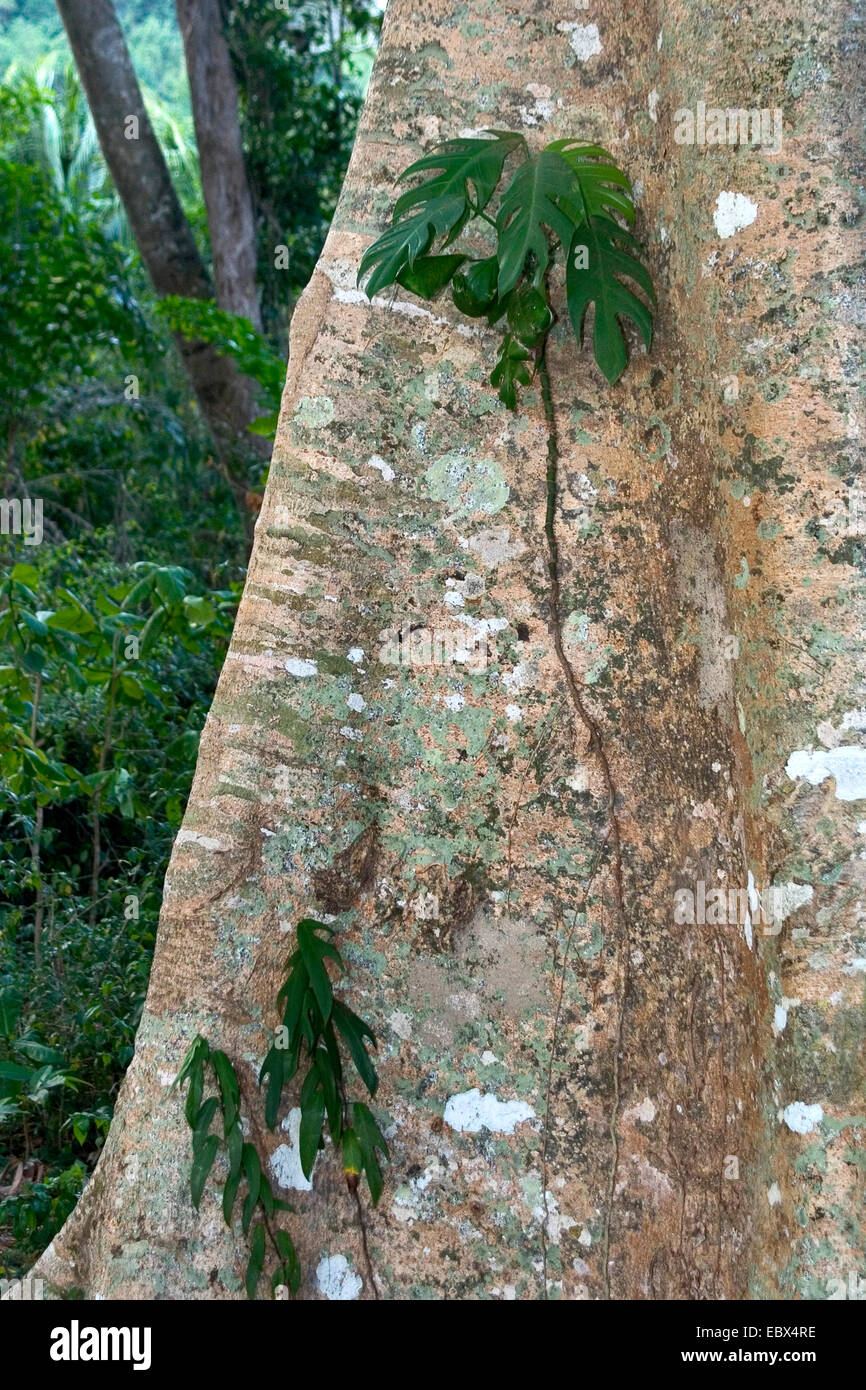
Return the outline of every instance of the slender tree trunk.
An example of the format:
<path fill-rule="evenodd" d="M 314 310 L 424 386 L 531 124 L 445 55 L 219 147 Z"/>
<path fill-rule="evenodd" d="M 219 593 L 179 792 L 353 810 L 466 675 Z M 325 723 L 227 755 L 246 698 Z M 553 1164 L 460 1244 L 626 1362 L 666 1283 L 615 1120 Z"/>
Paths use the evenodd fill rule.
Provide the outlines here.
<path fill-rule="evenodd" d="M 104 157 L 119 193 L 143 261 L 158 294 L 213 299 L 215 292 L 174 188 L 166 163 L 146 110 L 133 64 L 111 0 L 56 0 L 88 101 Z M 237 452 L 237 443 L 255 412 L 250 383 L 239 372 L 231 359 L 219 356 L 210 345 L 176 336 L 178 347 L 221 461 L 226 466 Z M 239 505 L 243 504 L 244 483 L 230 478 Z"/>
<path fill-rule="evenodd" d="M 203 190 L 208 217 L 218 302 L 224 310 L 246 317 L 261 331 L 261 318 L 256 280 L 257 254 L 255 221 L 241 138 L 238 110 L 238 91 L 223 24 L 219 0 L 176 0 L 176 8 L 182 36 L 190 87 Z"/>
<path fill-rule="evenodd" d="M 858 1265 L 852 1211 L 864 1170 L 858 1077 L 858 825 L 863 817 L 862 713 L 849 713 L 863 638 L 854 540 L 837 529 L 854 477 L 857 232 L 855 141 L 859 78 L 845 4 L 814 9 L 780 0 L 747 14 L 688 0 L 541 8 L 392 0 L 352 163 L 321 262 L 295 312 L 280 432 L 237 628 L 202 739 L 194 787 L 172 858 L 146 1010 L 105 1153 L 74 1215 L 38 1268 L 44 1279 L 106 1297 L 240 1297 L 245 1241 L 222 1225 L 215 1192 L 189 1205 L 190 1135 L 171 1078 L 197 1030 L 234 1057 L 249 1095 L 278 1017 L 274 998 L 299 917 L 332 912 L 349 968 L 347 997 L 381 1035 L 379 1107 L 390 1116 L 392 1156 L 381 1205 L 358 1214 L 329 1148 L 318 1160 L 311 1192 L 299 1181 L 292 1112 L 268 1143 L 271 1175 L 289 1188 L 306 1297 L 699 1298 L 825 1296 L 827 1279 Z M 398 173 L 433 140 L 488 126 L 523 129 L 534 144 L 573 134 L 609 147 L 636 180 L 660 305 L 658 338 L 611 391 L 560 320 L 549 345 L 550 392 L 527 391 L 517 415 L 502 409 L 487 382 L 498 333 L 399 291 L 369 305 L 354 285 L 360 254 L 382 227 Z M 702 103 L 784 112 L 784 149 L 677 143 L 680 110 Z M 422 630 L 490 640 L 487 667 L 431 663 Z M 736 892 L 733 919 L 684 921 L 675 893 Z M 740 912 L 741 894 L 783 884 L 783 930 Z M 550 413 L 560 442 L 556 507 L 546 513 Z M 392 631 L 415 629 L 415 662 L 395 665 Z"/>

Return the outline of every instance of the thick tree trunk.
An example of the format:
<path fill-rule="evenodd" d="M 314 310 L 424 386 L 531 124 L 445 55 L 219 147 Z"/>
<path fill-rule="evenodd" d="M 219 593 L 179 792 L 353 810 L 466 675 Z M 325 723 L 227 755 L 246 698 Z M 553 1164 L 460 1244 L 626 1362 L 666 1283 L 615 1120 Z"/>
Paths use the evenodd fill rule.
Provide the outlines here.
<path fill-rule="evenodd" d="M 359 1218 L 330 1149 L 318 1160 L 312 1191 L 290 1190 L 306 1297 L 701 1298 L 826 1296 L 826 1280 L 858 1265 L 850 1213 L 864 1171 L 856 1047 L 863 951 L 857 945 L 864 754 L 850 747 L 865 717 L 848 713 L 863 637 L 854 540 L 838 535 L 838 509 L 854 481 L 857 213 L 852 188 L 857 71 L 845 4 L 732 12 L 693 1 L 544 5 L 392 1 L 352 164 L 321 262 L 295 313 L 280 432 L 237 628 L 204 733 L 190 804 L 173 853 L 147 1007 L 106 1150 L 75 1214 L 39 1266 L 42 1277 L 104 1297 L 234 1297 L 246 1249 L 207 1194 L 197 1217 L 188 1200 L 190 1145 L 180 1097 L 167 1086 L 196 1030 L 236 1058 L 249 1097 L 277 1015 L 273 999 L 299 916 L 333 911 L 349 968 L 348 998 L 382 1036 L 379 1103 L 392 1119 L 392 1156 L 382 1203 Z M 487 384 L 497 333 L 400 292 L 369 305 L 354 285 L 361 252 L 382 228 L 397 173 L 432 140 L 487 126 L 523 129 L 533 144 L 572 134 L 607 145 L 636 181 L 661 306 L 657 340 L 611 391 L 560 320 L 549 350 L 561 455 L 556 516 L 560 599 L 547 579 L 545 414 L 532 390 L 512 416 Z M 675 111 L 698 104 L 783 110 L 784 150 L 677 144 Z M 782 934 L 755 921 L 689 925 L 675 909 L 675 891 L 745 887 L 787 884 Z M 417 664 L 390 664 L 386 633 L 405 624 L 490 641 L 488 663 L 431 665 L 417 636 Z M 292 1188 L 298 1169 L 290 1114 L 268 1144 L 273 1174 Z"/>
<path fill-rule="evenodd" d="M 176 9 L 183 40 L 190 89 L 204 196 L 208 215 L 218 303 L 222 309 L 247 318 L 261 331 L 261 318 L 256 277 L 257 256 L 255 222 L 240 133 L 237 85 L 224 32 L 219 0 L 176 0 Z"/>
<path fill-rule="evenodd" d="M 56 0 L 89 104 L 103 154 L 120 196 L 143 261 L 158 295 L 213 299 L 213 286 L 174 188 L 165 160 L 148 116 L 130 55 L 111 0 Z M 176 336 L 178 348 L 221 461 L 227 466 L 237 452 L 237 442 L 257 412 L 252 384 L 240 374 L 231 358 L 219 356 L 210 345 Z M 242 507 L 244 484 L 234 480 L 233 488 Z M 214 240 L 222 242 L 222 233 L 217 229 Z"/>

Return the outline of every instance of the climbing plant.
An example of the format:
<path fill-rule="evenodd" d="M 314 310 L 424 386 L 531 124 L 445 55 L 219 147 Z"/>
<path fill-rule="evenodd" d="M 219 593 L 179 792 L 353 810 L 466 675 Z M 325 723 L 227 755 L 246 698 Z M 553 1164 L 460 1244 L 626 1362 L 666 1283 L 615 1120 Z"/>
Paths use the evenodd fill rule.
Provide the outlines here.
<path fill-rule="evenodd" d="M 522 134 L 490 130 L 480 137 L 451 139 L 436 147 L 403 171 L 400 181 L 436 171 L 400 195 L 393 209 L 392 225 L 365 252 L 358 271 L 369 297 L 396 283 L 428 301 L 450 286 L 455 306 L 465 315 L 504 324 L 504 337 L 490 378 L 505 406 L 516 409 L 518 386 L 530 383 L 533 363 L 544 372 L 544 344 L 554 321 L 548 286 L 552 247 L 558 245 L 565 256 L 567 308 L 575 334 L 582 343 L 587 308 L 594 306 L 593 341 L 596 362 L 610 384 L 616 383 L 627 365 L 627 349 L 621 319 L 631 319 L 648 349 L 652 339 L 652 310 L 626 281 L 631 281 L 654 305 L 655 297 L 650 276 L 638 257 L 641 246 L 618 218 L 632 226 L 635 214 L 630 181 L 601 147 L 562 138 L 531 154 Z M 495 250 L 483 256 L 449 249 L 468 228 L 477 231 L 481 222 L 495 233 Z M 519 159 L 493 213 L 488 211 L 509 158 Z"/>
<path fill-rule="evenodd" d="M 491 130 L 479 137 L 451 139 L 436 147 L 402 172 L 400 182 L 425 176 L 396 199 L 391 225 L 363 254 L 358 274 L 370 299 L 395 283 L 428 301 L 450 287 L 455 306 L 464 315 L 504 326 L 503 338 L 489 379 L 507 408 L 516 410 L 519 386 L 528 386 L 537 372 L 547 431 L 545 538 L 547 546 L 549 619 L 553 643 L 574 712 L 599 763 L 606 790 L 609 823 L 604 843 L 610 855 L 616 914 L 620 924 L 620 1011 L 625 994 L 630 942 L 623 890 L 623 863 L 615 784 L 600 728 L 565 650 L 561 608 L 561 585 L 556 520 L 559 453 L 553 395 L 544 349 L 555 318 L 547 279 L 558 247 L 565 260 L 565 298 L 574 335 L 582 345 L 588 309 L 593 306 L 592 333 L 595 361 L 611 386 L 619 380 L 629 360 L 623 321 L 633 322 L 648 350 L 652 344 L 654 289 L 631 230 L 636 215 L 629 179 L 603 148 L 563 138 L 532 154 L 521 134 Z M 616 1170 L 614 1160 L 604 1223 L 604 1270 L 609 1270 L 610 1219 Z M 509 160 L 516 164 L 494 208 L 489 210 Z M 458 238 L 471 231 L 471 249 L 457 249 Z"/>
<path fill-rule="evenodd" d="M 275 1128 L 284 1091 L 307 1061 L 300 1093 L 299 1157 L 305 1177 L 310 1180 L 317 1154 L 324 1146 L 325 1120 L 335 1149 L 341 1153 L 347 1187 L 358 1204 L 360 1177 L 365 1175 L 374 1206 L 384 1190 L 379 1154 L 388 1155 L 387 1143 L 372 1112 L 364 1102 L 348 1098 L 341 1042 L 371 1098 L 376 1093 L 378 1078 L 367 1048 L 376 1046 L 375 1034 L 363 1020 L 334 995 L 326 960 L 343 973 L 345 966 L 332 939 L 334 928 L 312 919 L 304 919 L 297 926 L 297 947 L 288 959 L 286 979 L 277 997 L 284 1018 L 258 1075 L 260 1088 L 266 1084 L 264 1110 L 267 1127 Z M 287 1231 L 275 1226 L 275 1213 L 293 1211 L 289 1204 L 275 1197 L 255 1144 L 244 1140 L 241 1119 L 242 1088 L 234 1066 L 224 1051 L 212 1050 L 203 1036 L 195 1036 L 173 1085 L 188 1084 L 185 1114 L 192 1131 L 193 1159 L 190 1175 L 191 1198 L 197 1210 L 220 1145 L 220 1136 L 210 1128 L 219 1113 L 229 1167 L 221 1195 L 225 1223 L 231 1225 L 241 1183 L 247 1184 L 241 1210 L 241 1230 L 252 1239 L 245 1283 L 249 1298 L 256 1297 L 269 1240 L 277 1263 L 271 1277 L 272 1294 L 282 1285 L 294 1296 L 301 1284 L 301 1268 L 294 1245 Z M 210 1079 L 216 1093 L 204 1100 L 204 1089 Z"/>

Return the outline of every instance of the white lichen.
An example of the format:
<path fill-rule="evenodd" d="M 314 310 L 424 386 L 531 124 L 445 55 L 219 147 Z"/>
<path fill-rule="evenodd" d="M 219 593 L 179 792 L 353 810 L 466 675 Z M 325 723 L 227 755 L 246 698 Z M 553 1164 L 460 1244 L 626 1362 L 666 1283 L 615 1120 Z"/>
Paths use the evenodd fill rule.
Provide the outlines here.
<path fill-rule="evenodd" d="M 784 1122 L 791 1131 L 800 1134 L 809 1134 L 820 1124 L 824 1117 L 823 1109 L 820 1104 L 808 1105 L 801 1101 L 791 1102 L 784 1110 L 782 1118 Z"/>
<path fill-rule="evenodd" d="M 493 1093 L 483 1094 L 477 1087 L 468 1091 L 452 1096 L 447 1102 L 444 1113 L 445 1124 L 457 1132 L 478 1133 L 485 1128 L 493 1133 L 512 1134 L 518 1124 L 535 1117 L 535 1110 L 524 1101 L 499 1101 Z"/>
<path fill-rule="evenodd" d="M 785 770 L 791 781 L 802 777 L 812 785 L 817 785 L 831 776 L 836 781 L 835 795 L 838 800 L 847 801 L 866 799 L 866 748 L 855 745 L 827 749 L 794 750 L 788 759 Z"/>
<path fill-rule="evenodd" d="M 723 239 L 729 238 L 755 221 L 758 213 L 758 205 L 744 195 L 723 190 L 717 197 L 713 218 L 717 233 Z"/>
<path fill-rule="evenodd" d="M 350 1301 L 357 1298 L 363 1287 L 363 1281 L 356 1271 L 352 1269 L 345 1255 L 341 1254 L 334 1255 L 326 1254 L 321 1259 L 316 1270 L 317 1285 L 322 1295 L 330 1301 Z"/>

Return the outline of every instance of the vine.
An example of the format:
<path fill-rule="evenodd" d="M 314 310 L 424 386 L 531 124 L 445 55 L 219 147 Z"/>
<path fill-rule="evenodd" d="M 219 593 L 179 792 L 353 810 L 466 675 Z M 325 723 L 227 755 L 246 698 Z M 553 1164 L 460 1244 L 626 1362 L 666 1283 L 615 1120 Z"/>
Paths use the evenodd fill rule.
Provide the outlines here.
<path fill-rule="evenodd" d="M 521 134 L 491 130 L 478 137 L 448 140 L 408 166 L 399 181 L 435 172 L 397 198 L 390 228 L 366 250 L 358 271 L 369 298 L 394 283 L 429 301 L 450 286 L 455 307 L 467 316 L 505 324 L 504 335 L 489 379 L 507 408 L 516 410 L 519 386 L 528 386 L 537 373 L 547 434 L 545 534 L 548 565 L 548 602 L 554 646 L 577 722 L 586 732 L 589 749 L 599 763 L 606 790 L 612 875 L 620 928 L 612 1110 L 609 1125 L 611 1155 L 606 1186 L 603 1249 L 603 1284 L 610 1299 L 610 1235 L 619 1153 L 618 1129 L 621 1087 L 621 1051 L 629 978 L 630 929 L 625 911 L 621 838 L 616 805 L 617 790 L 599 725 L 583 700 L 582 688 L 564 649 L 561 613 L 561 586 L 556 522 L 559 454 L 553 394 L 546 353 L 547 339 L 555 320 L 547 278 L 556 246 L 564 252 L 566 307 L 577 342 L 582 345 L 588 308 L 593 305 L 592 336 L 595 361 L 610 385 L 615 384 L 627 366 L 628 354 L 622 320 L 629 319 L 650 349 L 655 295 L 650 275 L 639 258 L 641 247 L 629 230 L 636 218 L 630 181 L 604 149 L 569 139 L 557 140 L 533 155 Z M 480 222 L 493 229 L 496 251 L 485 256 L 450 250 L 467 227 Z M 492 216 L 487 210 L 510 158 L 519 160 Z"/>
<path fill-rule="evenodd" d="M 384 1190 L 379 1155 L 388 1156 L 388 1145 L 367 1103 L 349 1099 L 342 1053 L 344 1047 L 371 1099 L 379 1082 L 367 1048 L 377 1046 L 371 1027 L 334 995 L 327 960 L 342 974 L 346 967 L 332 939 L 334 928 L 307 917 L 297 925 L 297 947 L 287 961 L 287 974 L 276 1000 L 282 1007 L 282 1023 L 262 1065 L 257 1082 L 265 1089 L 264 1111 L 267 1128 L 274 1131 L 285 1089 L 299 1072 L 303 1058 L 308 1062 L 300 1093 L 299 1157 L 303 1173 L 309 1182 L 318 1152 L 324 1147 L 325 1122 L 335 1149 L 341 1152 L 346 1183 L 358 1209 L 362 1245 L 375 1296 L 359 1191 L 360 1179 L 365 1176 L 374 1206 Z M 293 1297 L 301 1286 L 301 1266 L 291 1235 L 275 1224 L 276 1212 L 293 1212 L 292 1206 L 274 1195 L 255 1144 L 244 1140 L 241 1115 L 242 1089 L 235 1067 L 225 1052 L 211 1049 L 203 1035 L 195 1036 L 173 1084 L 188 1086 L 184 1112 L 192 1132 L 193 1160 L 190 1175 L 191 1199 L 197 1210 L 220 1146 L 220 1136 L 210 1128 L 219 1113 L 227 1159 L 227 1173 L 221 1197 L 225 1223 L 231 1226 L 241 1183 L 247 1184 L 241 1211 L 241 1229 L 251 1242 L 245 1282 L 248 1297 L 256 1298 L 269 1241 L 276 1264 L 271 1277 L 271 1296 L 283 1285 Z M 210 1080 L 217 1093 L 204 1100 L 205 1085 Z"/>

